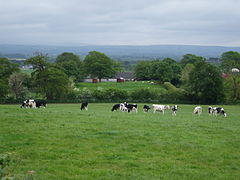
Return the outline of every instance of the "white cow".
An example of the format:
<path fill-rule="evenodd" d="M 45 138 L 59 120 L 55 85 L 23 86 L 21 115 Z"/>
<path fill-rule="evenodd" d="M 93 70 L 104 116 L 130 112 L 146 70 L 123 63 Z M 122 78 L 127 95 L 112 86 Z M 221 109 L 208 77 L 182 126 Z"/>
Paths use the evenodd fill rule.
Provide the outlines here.
<path fill-rule="evenodd" d="M 153 113 L 155 113 L 157 111 L 162 112 L 164 115 L 164 111 L 167 109 L 169 109 L 171 108 L 167 105 L 162 105 L 154 104 L 152 105 Z"/>
<path fill-rule="evenodd" d="M 198 106 L 194 108 L 193 114 L 196 114 L 201 115 L 202 111 L 202 107 L 200 106 Z"/>

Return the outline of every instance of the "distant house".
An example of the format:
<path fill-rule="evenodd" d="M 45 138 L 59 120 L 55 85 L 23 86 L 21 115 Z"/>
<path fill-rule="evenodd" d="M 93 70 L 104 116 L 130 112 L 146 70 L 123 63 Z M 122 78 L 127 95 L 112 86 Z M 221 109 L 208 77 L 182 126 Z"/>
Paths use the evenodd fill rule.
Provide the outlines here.
<path fill-rule="evenodd" d="M 133 72 L 118 72 L 115 76 L 116 80 L 118 78 L 123 79 L 129 81 L 133 81 L 135 78 Z"/>
<path fill-rule="evenodd" d="M 135 79 L 134 76 L 133 72 L 118 72 L 114 77 L 110 78 L 105 78 L 101 79 L 101 82 L 117 82 L 132 81 Z M 83 80 L 85 82 L 97 83 L 99 80 L 96 78 L 91 78 L 89 77 Z"/>

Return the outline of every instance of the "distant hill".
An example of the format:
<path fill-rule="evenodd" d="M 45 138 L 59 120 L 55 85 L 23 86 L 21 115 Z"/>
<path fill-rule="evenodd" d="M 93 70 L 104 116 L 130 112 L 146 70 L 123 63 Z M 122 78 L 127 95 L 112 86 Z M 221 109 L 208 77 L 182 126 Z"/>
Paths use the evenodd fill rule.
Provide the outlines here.
<path fill-rule="evenodd" d="M 189 53 L 208 58 L 213 57 L 211 58 L 216 58 L 220 57 L 223 52 L 230 51 L 236 51 L 240 52 L 240 47 L 234 47 L 212 46 L 208 46 L 186 45 L 158 45 L 140 46 L 120 45 L 122 46 L 116 45 L 107 45 L 109 46 L 101 45 L 93 45 L 73 47 L 65 46 L 61 46 L 27 45 L 6 45 L 2 44 L 0 47 L 0 56 L 4 57 L 15 58 L 25 58 L 32 56 L 36 52 L 40 52 L 45 53 L 52 57 L 54 57 L 64 52 L 72 52 L 78 54 L 82 57 L 87 55 L 89 51 L 93 51 L 93 50 L 102 52 L 116 60 L 128 60 L 132 61 L 141 60 L 148 60 L 158 58 L 162 59 L 168 57 L 178 60 L 185 54 Z"/>

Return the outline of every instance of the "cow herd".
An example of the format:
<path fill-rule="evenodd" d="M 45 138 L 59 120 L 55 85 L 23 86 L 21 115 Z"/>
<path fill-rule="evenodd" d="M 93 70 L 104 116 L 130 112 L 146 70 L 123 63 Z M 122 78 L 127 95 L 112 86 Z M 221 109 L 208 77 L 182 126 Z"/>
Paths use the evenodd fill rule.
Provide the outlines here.
<path fill-rule="evenodd" d="M 163 114 L 167 110 L 171 110 L 173 116 L 176 116 L 178 109 L 178 105 L 169 106 L 169 105 L 152 104 L 152 106 L 144 105 L 143 108 L 143 112 L 147 113 L 148 112 L 152 109 L 153 113 L 159 112 Z M 136 104 L 130 104 L 126 102 L 122 103 L 121 103 L 113 105 L 112 110 L 111 108 L 112 113 L 114 111 L 128 112 L 133 112 L 137 113 L 138 111 L 138 105 Z M 39 100 L 29 99 L 24 101 L 20 107 L 23 108 L 39 108 L 42 106 L 45 108 L 47 105 L 47 101 L 45 100 L 37 99 Z M 225 117 L 227 116 L 226 112 L 225 112 L 224 108 L 220 107 L 215 107 L 209 106 L 208 109 L 208 113 L 213 116 L 222 115 Z M 202 107 L 200 106 L 196 106 L 194 109 L 192 114 L 195 115 L 199 115 L 199 117 L 202 113 Z M 82 102 L 80 108 L 82 110 L 88 110 L 88 102 Z"/>
<path fill-rule="evenodd" d="M 143 108 L 143 112 L 147 113 L 148 112 L 152 109 L 153 113 L 159 112 L 163 114 L 164 114 L 165 110 L 167 110 L 171 109 L 173 117 L 174 116 L 176 116 L 178 109 L 178 105 L 175 105 L 171 106 L 167 105 L 153 104 L 151 107 L 147 105 L 144 105 Z M 138 112 L 138 105 L 136 104 L 129 104 L 126 102 L 122 103 L 113 105 L 111 112 L 112 111 L 116 111 L 118 110 L 124 112 Z M 220 107 L 213 107 L 209 106 L 208 109 L 208 113 L 213 116 L 222 115 L 225 117 L 227 116 L 226 112 L 225 112 L 224 108 Z M 200 106 L 196 106 L 198 107 L 195 107 L 192 114 L 202 115 L 202 107 Z"/>
<path fill-rule="evenodd" d="M 144 105 L 143 108 L 143 112 L 147 112 L 152 108 L 153 112 L 153 113 L 160 112 L 163 114 L 164 114 L 165 110 L 170 109 L 172 110 L 172 115 L 176 115 L 178 108 L 178 106 L 176 105 L 170 107 L 169 105 L 165 105 L 153 104 L 151 108 L 150 106 L 146 105 Z M 112 110 L 110 111 L 115 111 L 119 110 L 123 112 L 138 112 L 138 105 L 136 104 L 129 104 L 126 102 L 122 103 L 113 105 Z"/>

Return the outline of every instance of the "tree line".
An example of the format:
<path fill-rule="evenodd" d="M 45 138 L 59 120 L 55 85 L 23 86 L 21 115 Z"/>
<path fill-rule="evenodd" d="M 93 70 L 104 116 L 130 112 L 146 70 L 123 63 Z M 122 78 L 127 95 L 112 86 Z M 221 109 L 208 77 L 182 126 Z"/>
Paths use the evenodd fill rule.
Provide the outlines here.
<path fill-rule="evenodd" d="M 19 67 L 5 58 L 0 58 L 0 95 L 1 99 L 23 99 L 29 97 L 45 98 L 51 100 L 85 98 L 94 98 L 98 100 L 125 98 L 144 100 L 164 99 L 172 101 L 181 100 L 185 100 L 197 103 L 202 103 L 239 102 L 240 98 L 240 76 L 238 72 L 233 72 L 232 68 L 240 69 L 240 53 L 231 51 L 221 54 L 221 62 L 219 65 L 208 63 L 205 58 L 191 54 L 185 54 L 179 62 L 171 58 L 159 59 L 155 59 L 151 61 L 139 61 L 134 68 L 134 73 L 137 80 L 150 80 L 161 85 L 165 88 L 165 92 L 153 92 L 147 89 L 137 90 L 130 94 L 121 90 L 107 90 L 103 92 L 99 91 L 92 92 L 84 91 L 79 92 L 75 85 L 80 82 L 86 77 L 98 78 L 100 82 L 102 78 L 109 78 L 114 76 L 117 71 L 121 70 L 121 64 L 113 60 L 103 53 L 95 51 L 91 51 L 83 60 L 76 54 L 65 52 L 57 56 L 55 63 L 49 62 L 49 56 L 39 53 L 30 58 L 25 61 L 25 65 L 32 65 L 33 69 L 30 75 L 20 71 Z M 110 92 L 115 92 L 114 96 L 109 96 Z"/>

